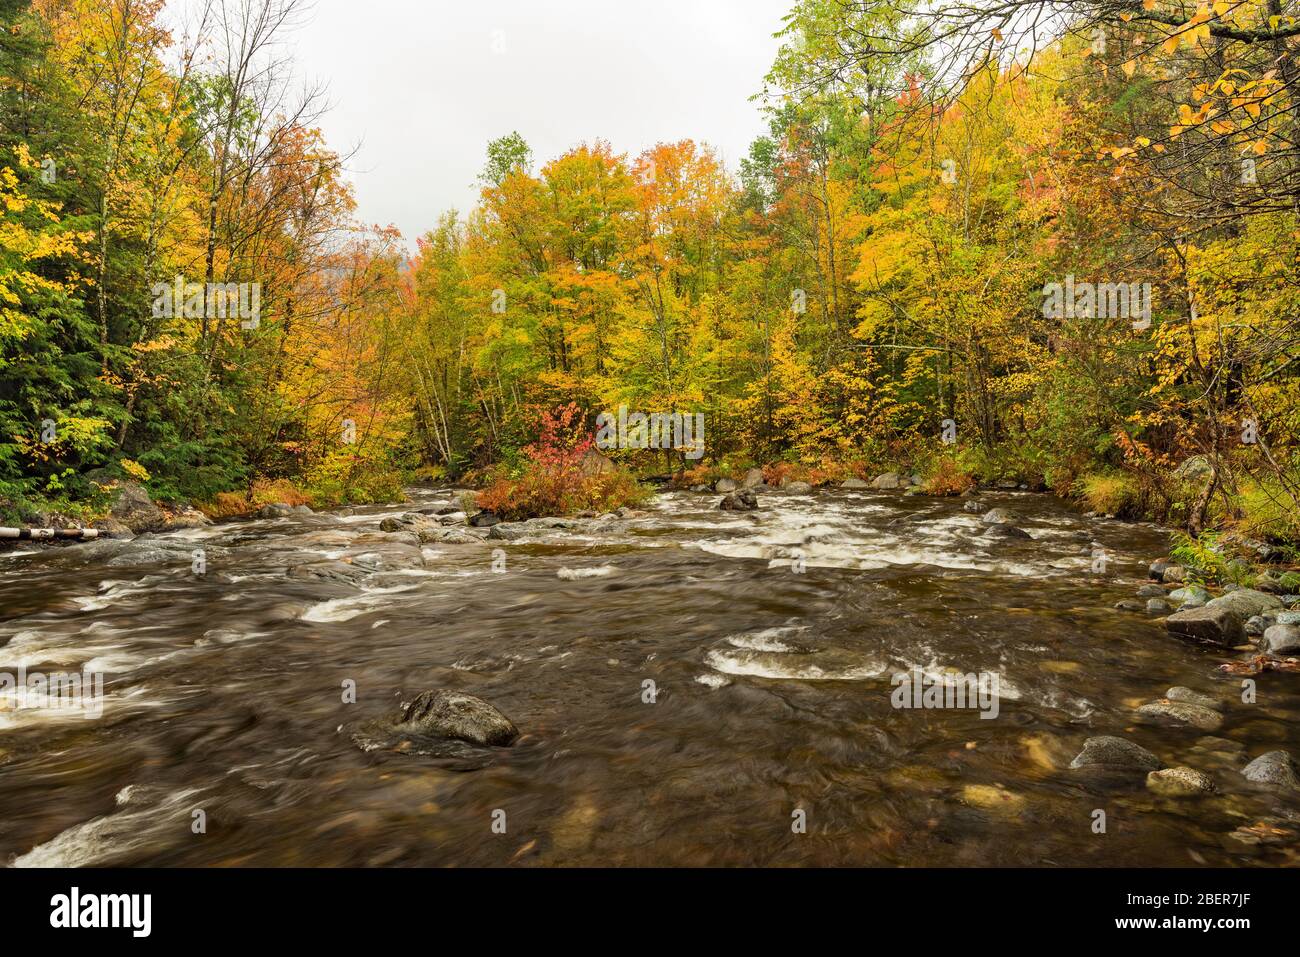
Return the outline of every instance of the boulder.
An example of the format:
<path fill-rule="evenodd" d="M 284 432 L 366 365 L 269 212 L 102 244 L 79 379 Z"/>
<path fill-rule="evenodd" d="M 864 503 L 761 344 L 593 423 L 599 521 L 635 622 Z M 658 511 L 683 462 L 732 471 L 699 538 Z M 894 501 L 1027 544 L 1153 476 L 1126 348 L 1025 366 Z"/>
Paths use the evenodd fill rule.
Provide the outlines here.
<path fill-rule="evenodd" d="M 426 528 L 419 530 L 417 539 L 420 544 L 476 544 L 482 541 L 483 537 L 481 533 L 477 534 L 466 529 L 453 527 L 440 527 L 436 528 Z M 487 537 L 491 537 L 490 531 Z"/>
<path fill-rule="evenodd" d="M 286 574 L 291 579 L 303 581 L 322 581 L 351 584 L 355 583 L 365 576 L 365 570 L 350 563 L 339 560 L 329 560 L 300 564 L 289 568 Z"/>
<path fill-rule="evenodd" d="M 1163 571 L 1173 563 L 1163 559 L 1152 562 L 1149 567 L 1149 577 L 1157 581 L 1163 581 Z"/>
<path fill-rule="evenodd" d="M 1248 780 L 1254 783 L 1281 790 L 1300 790 L 1300 778 L 1297 774 L 1297 769 L 1288 752 L 1280 750 L 1275 750 L 1261 755 L 1250 762 L 1242 769 L 1242 775 Z"/>
<path fill-rule="evenodd" d="M 1143 717 L 1168 725 L 1184 725 L 1208 732 L 1217 731 L 1222 727 L 1223 717 L 1216 711 L 1200 705 L 1163 699 L 1140 706 L 1136 712 Z"/>
<path fill-rule="evenodd" d="M 843 489 L 861 489 L 868 488 L 869 484 L 864 480 L 857 478 L 849 478 L 842 482 L 840 486 Z"/>
<path fill-rule="evenodd" d="M 100 538 L 117 539 L 129 539 L 134 537 L 135 533 L 124 523 L 110 516 L 99 519 L 91 523 L 91 527 L 98 529 L 100 533 Z"/>
<path fill-rule="evenodd" d="M 493 540 L 515 541 L 529 535 L 532 531 L 526 522 L 498 522 L 490 527 L 487 538 Z"/>
<path fill-rule="evenodd" d="M 1086 739 L 1081 752 L 1070 763 L 1071 769 L 1094 769 L 1112 771 L 1150 772 L 1162 769 L 1163 763 L 1152 752 L 1126 739 L 1114 736 L 1097 736 Z"/>
<path fill-rule="evenodd" d="M 1183 566 L 1176 564 L 1170 564 L 1163 568 L 1161 580 L 1167 583 L 1175 583 L 1180 584 L 1186 580 L 1187 571 Z"/>
<path fill-rule="evenodd" d="M 1230 610 L 1243 621 L 1253 616 L 1282 609 L 1283 605 L 1278 597 L 1251 588 L 1238 588 L 1207 602 L 1206 607 L 1222 607 Z"/>
<path fill-rule="evenodd" d="M 460 740 L 483 746 L 509 746 L 520 735 L 514 724 L 499 710 L 487 702 L 475 696 L 455 691 L 435 690 L 422 693 L 404 707 L 396 730 L 444 738 Z"/>
<path fill-rule="evenodd" d="M 1003 508 L 994 508 L 985 513 L 981 517 L 981 521 L 986 524 L 1006 524 L 1015 522 L 1017 517 L 1011 510 Z"/>
<path fill-rule="evenodd" d="M 1116 603 L 1113 607 L 1117 610 L 1131 612 L 1144 612 L 1146 607 L 1143 602 L 1135 599 L 1125 599 Z"/>
<path fill-rule="evenodd" d="M 983 504 L 977 500 L 971 499 L 963 503 L 963 511 L 967 513 L 982 514 L 985 510 Z"/>
<path fill-rule="evenodd" d="M 751 468 L 746 473 L 741 483 L 742 488 L 752 489 L 765 485 L 762 469 L 758 468 Z"/>
<path fill-rule="evenodd" d="M 783 489 L 792 494 L 808 494 L 814 491 L 810 483 L 799 481 L 791 481 L 793 482 L 783 483 Z"/>
<path fill-rule="evenodd" d="M 725 477 L 719 479 L 714 486 L 714 491 L 721 493 L 728 493 L 736 490 L 738 484 L 733 480 Z"/>
<path fill-rule="evenodd" d="M 138 483 L 127 481 L 118 484 L 109 513 L 109 517 L 119 522 L 135 533 L 155 530 L 163 526 L 165 519 L 164 513 L 151 499 L 144 487 Z"/>
<path fill-rule="evenodd" d="M 1167 595 L 1169 600 L 1181 604 L 1189 602 L 1196 602 L 1189 607 L 1197 607 L 1208 602 L 1211 597 L 1209 591 L 1198 585 L 1188 585 L 1174 590 Z"/>
<path fill-rule="evenodd" d="M 1203 607 L 1179 610 L 1165 618 L 1165 627 L 1170 634 L 1183 639 L 1230 647 L 1240 644 L 1244 635 L 1241 619 L 1231 609 L 1210 604 Z"/>
<path fill-rule="evenodd" d="M 1032 536 L 1023 530 L 1009 523 L 995 523 L 985 528 L 982 534 L 989 537 L 1008 539 L 1032 540 Z"/>
<path fill-rule="evenodd" d="M 1175 686 L 1168 689 L 1164 697 L 1171 701 L 1195 705 L 1217 711 L 1222 711 L 1224 706 L 1221 700 L 1212 696 L 1199 693 L 1184 686 Z"/>
<path fill-rule="evenodd" d="M 1171 604 L 1162 598 L 1149 598 L 1146 603 L 1145 609 L 1148 614 L 1155 616 L 1168 615 L 1173 609 Z"/>
<path fill-rule="evenodd" d="M 1148 789 L 1162 796 L 1169 797 L 1180 797 L 1210 794 L 1218 791 L 1213 778 L 1201 771 L 1187 767 L 1174 767 L 1148 773 L 1146 781 Z"/>
<path fill-rule="evenodd" d="M 1166 598 L 1166 592 L 1164 588 L 1157 584 L 1148 584 L 1140 587 L 1136 593 L 1138 598 Z"/>
<path fill-rule="evenodd" d="M 585 477 L 594 477 L 609 474 L 618 470 L 614 462 L 595 448 L 590 448 L 584 454 L 579 466 L 581 474 Z"/>
<path fill-rule="evenodd" d="M 723 510 L 744 511 L 755 510 L 758 506 L 758 498 L 754 491 L 748 488 L 743 488 L 725 496 L 720 502 L 718 507 Z"/>
<path fill-rule="evenodd" d="M 1267 653 L 1277 655 L 1289 655 L 1300 653 L 1300 625 L 1286 624 L 1275 624 L 1265 630 L 1260 645 L 1260 650 Z"/>
<path fill-rule="evenodd" d="M 471 527 L 485 528 L 494 526 L 502 521 L 500 518 L 490 511 L 480 511 L 469 518 L 468 523 Z"/>
<path fill-rule="evenodd" d="M 891 472 L 881 474 L 871 481 L 871 488 L 882 490 L 890 490 L 897 489 L 901 486 L 903 481 L 900 475 L 895 472 Z"/>
<path fill-rule="evenodd" d="M 293 508 L 286 503 L 271 503 L 263 506 L 255 515 L 261 519 L 275 519 L 285 517 L 293 514 Z"/>

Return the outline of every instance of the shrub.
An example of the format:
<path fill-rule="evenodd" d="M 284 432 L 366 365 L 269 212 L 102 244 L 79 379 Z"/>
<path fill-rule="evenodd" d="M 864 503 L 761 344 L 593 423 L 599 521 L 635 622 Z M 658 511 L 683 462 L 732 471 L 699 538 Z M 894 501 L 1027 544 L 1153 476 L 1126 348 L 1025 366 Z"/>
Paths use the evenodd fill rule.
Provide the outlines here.
<path fill-rule="evenodd" d="M 1123 473 L 1093 473 L 1084 476 L 1076 482 L 1076 491 L 1093 511 L 1123 517 L 1135 517 L 1141 514 L 1141 493 L 1137 482 L 1130 476 Z"/>
<path fill-rule="evenodd" d="M 931 471 L 923 486 L 924 490 L 927 494 L 939 496 L 952 496 L 959 495 L 974 485 L 974 478 L 963 469 L 954 457 L 945 456 L 937 459 L 931 464 Z"/>
<path fill-rule="evenodd" d="M 477 495 L 477 506 L 507 520 L 566 514 L 588 509 L 607 510 L 644 501 L 648 494 L 627 472 L 588 473 L 584 468 L 584 459 L 594 447 L 594 439 L 582 429 L 580 409 L 571 403 L 556 412 L 542 414 L 538 441 L 523 450 L 523 464 L 519 474 L 511 477 L 499 476 Z"/>

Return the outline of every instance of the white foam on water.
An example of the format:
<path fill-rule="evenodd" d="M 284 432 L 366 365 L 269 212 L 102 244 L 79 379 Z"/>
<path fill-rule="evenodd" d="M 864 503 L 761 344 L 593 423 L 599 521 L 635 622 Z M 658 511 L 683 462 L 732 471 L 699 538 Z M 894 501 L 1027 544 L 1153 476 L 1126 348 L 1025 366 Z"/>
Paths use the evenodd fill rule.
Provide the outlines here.
<path fill-rule="evenodd" d="M 698 683 L 715 690 L 731 684 L 731 680 L 723 675 L 714 673 L 716 674 L 701 674 L 696 676 L 694 680 Z"/>
<path fill-rule="evenodd" d="M 817 680 L 861 680 L 875 677 L 884 670 L 882 664 L 860 657 L 855 663 L 852 657 L 840 654 L 831 655 L 821 652 L 806 654 L 789 654 L 777 652 L 760 652 L 743 649 L 732 651 L 724 649 L 712 649 L 705 655 L 705 663 L 716 671 L 729 675 L 782 679 Z"/>
<path fill-rule="evenodd" d="M 606 577 L 616 571 L 616 566 L 606 565 L 601 566 L 572 569 L 565 567 L 557 571 L 557 577 L 564 580 L 576 580 L 597 577 Z"/>
<path fill-rule="evenodd" d="M 783 637 L 807 631 L 807 626 L 784 626 L 764 629 L 756 632 L 728 636 L 725 640 L 735 647 L 754 651 L 773 652 L 789 652 L 797 650 L 779 639 Z"/>
<path fill-rule="evenodd" d="M 174 843 L 177 835 L 189 835 L 188 821 L 194 806 L 193 797 L 201 793 L 203 789 L 189 789 L 162 796 L 157 788 L 130 785 L 118 792 L 116 799 L 119 806 L 127 808 L 68 828 L 50 840 L 11 860 L 11 866 L 23 868 L 60 868 L 93 866 L 134 849 L 146 847 L 152 834 L 174 835 L 167 843 Z"/>
<path fill-rule="evenodd" d="M 375 608 L 389 603 L 388 596 L 415 590 L 419 585 L 410 585 L 387 588 L 367 588 L 358 596 L 328 600 L 308 607 L 299 617 L 303 621 L 328 623 L 348 621 Z"/>

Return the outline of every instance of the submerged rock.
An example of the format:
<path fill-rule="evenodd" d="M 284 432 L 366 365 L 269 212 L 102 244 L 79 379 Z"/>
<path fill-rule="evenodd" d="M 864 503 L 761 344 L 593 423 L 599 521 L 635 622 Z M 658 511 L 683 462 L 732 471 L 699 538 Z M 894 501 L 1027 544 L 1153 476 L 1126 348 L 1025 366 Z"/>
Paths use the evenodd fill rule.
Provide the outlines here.
<path fill-rule="evenodd" d="M 424 692 L 404 707 L 395 730 L 438 737 L 455 739 L 485 746 L 509 746 L 520 733 L 509 718 L 491 704 L 475 696 L 456 691 L 434 690 Z"/>
<path fill-rule="evenodd" d="M 1208 774 L 1192 768 L 1179 766 L 1151 772 L 1147 776 L 1146 782 L 1148 789 L 1163 796 L 1174 797 L 1202 795 L 1217 792 L 1217 787 L 1213 779 Z"/>
<path fill-rule="evenodd" d="M 757 509 L 758 505 L 758 497 L 751 488 L 744 488 L 726 495 L 721 501 L 718 507 L 723 510 L 746 511 Z"/>
<path fill-rule="evenodd" d="M 1240 643 L 1244 634 L 1240 618 L 1232 609 L 1212 604 L 1192 609 L 1183 609 L 1168 616 L 1165 621 L 1166 629 L 1170 634 L 1183 639 L 1230 647 Z"/>
<path fill-rule="evenodd" d="M 1150 598 L 1146 603 L 1145 609 L 1147 613 L 1154 616 L 1165 615 L 1169 613 L 1173 610 L 1171 604 L 1162 598 Z"/>
<path fill-rule="evenodd" d="M 1162 768 L 1163 764 L 1158 757 L 1146 749 L 1124 738 L 1103 735 L 1089 738 L 1085 741 L 1082 751 L 1070 763 L 1071 769 L 1093 769 L 1111 771 L 1151 772 Z"/>
<path fill-rule="evenodd" d="M 1274 750 L 1258 756 L 1244 767 L 1241 773 L 1248 780 L 1271 788 L 1283 790 L 1300 790 L 1300 779 L 1297 775 L 1297 769 L 1288 752 L 1280 750 Z"/>

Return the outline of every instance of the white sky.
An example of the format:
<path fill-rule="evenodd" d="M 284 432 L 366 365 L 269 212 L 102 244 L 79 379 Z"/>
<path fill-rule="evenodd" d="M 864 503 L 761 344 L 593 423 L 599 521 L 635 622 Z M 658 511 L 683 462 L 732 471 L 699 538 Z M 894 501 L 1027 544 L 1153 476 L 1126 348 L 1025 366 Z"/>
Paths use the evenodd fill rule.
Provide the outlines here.
<path fill-rule="evenodd" d="M 765 124 L 749 96 L 760 90 L 779 43 L 772 37 L 794 0 L 317 0 L 308 20 L 294 33 L 294 56 L 301 78 L 327 81 L 332 108 L 321 123 L 329 144 L 341 153 L 358 146 L 351 167 L 362 222 L 398 226 L 411 246 L 445 208 L 470 209 L 478 196 L 475 184 L 489 140 L 517 129 L 531 146 L 538 166 L 580 142 L 606 138 L 617 152 L 635 153 L 658 142 L 689 138 L 715 146 L 733 171 Z M 498 36 L 503 53 L 492 49 Z"/>

